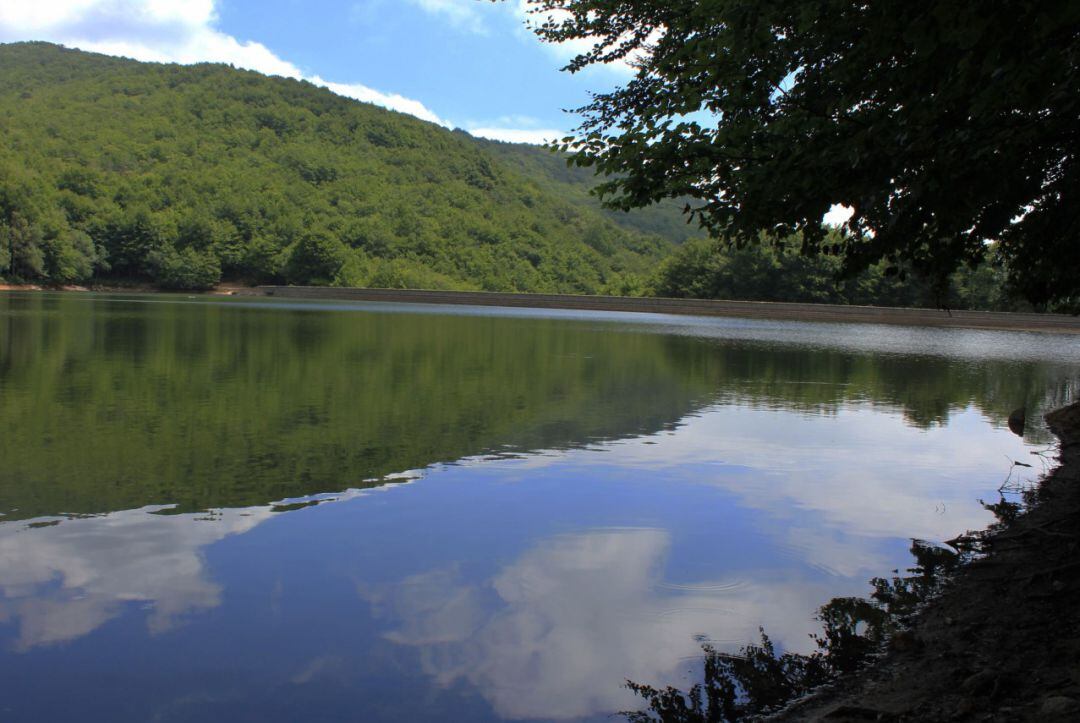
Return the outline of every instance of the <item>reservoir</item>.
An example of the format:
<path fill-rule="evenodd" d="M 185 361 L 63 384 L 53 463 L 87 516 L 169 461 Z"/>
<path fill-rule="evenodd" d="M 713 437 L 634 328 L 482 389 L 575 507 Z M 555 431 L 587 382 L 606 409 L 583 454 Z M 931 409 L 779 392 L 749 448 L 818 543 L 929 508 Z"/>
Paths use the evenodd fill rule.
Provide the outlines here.
<path fill-rule="evenodd" d="M 760 626 L 782 650 L 810 652 L 818 608 L 835 596 L 868 595 L 870 579 L 909 566 L 911 539 L 941 542 L 995 520 L 982 505 L 1034 481 L 1054 457 L 1041 414 L 1076 399 L 1080 386 L 1080 335 L 461 306 L 156 295 L 5 293 L 0 305 L 0 721 L 611 720 L 612 713 L 641 706 L 624 681 L 687 687 L 699 676 L 702 641 L 733 651 L 757 639 Z M 1023 438 L 1007 429 L 1008 414 L 1021 406 L 1028 411 Z"/>

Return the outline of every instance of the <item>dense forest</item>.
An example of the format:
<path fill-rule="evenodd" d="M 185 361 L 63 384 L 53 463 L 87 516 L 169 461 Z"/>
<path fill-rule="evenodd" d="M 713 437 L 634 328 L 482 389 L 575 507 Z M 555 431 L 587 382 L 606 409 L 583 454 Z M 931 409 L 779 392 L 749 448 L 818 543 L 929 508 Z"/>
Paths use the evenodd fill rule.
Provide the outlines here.
<path fill-rule="evenodd" d="M 151 281 L 170 288 L 204 288 L 224 279 L 263 282 L 596 293 L 616 290 L 654 265 L 677 241 L 655 231 L 685 227 L 673 206 L 615 218 L 588 194 L 589 174 L 528 173 L 539 162 L 509 163 L 499 146 L 404 115 L 343 98 L 311 84 L 212 64 L 188 66 L 143 63 L 82 52 L 43 43 L 0 45 L 0 274 L 12 280 L 73 283 L 94 277 Z M 548 157 L 546 149 L 529 148 L 524 153 Z"/>
<path fill-rule="evenodd" d="M 716 239 L 692 239 L 676 249 L 649 278 L 642 291 L 650 295 L 684 298 L 711 298 L 770 301 L 1013 311 L 1031 311 L 1031 305 L 1011 294 L 1003 267 L 994 261 L 995 248 L 987 248 L 988 262 L 974 269 L 963 267 L 941 283 L 914 273 L 890 273 L 890 263 L 880 262 L 854 276 L 844 275 L 841 257 L 827 254 L 807 255 L 800 252 L 801 239 L 797 236 L 783 239 L 763 239 L 759 244 L 733 248 Z M 839 233 L 831 229 L 826 239 Z"/>
<path fill-rule="evenodd" d="M 597 181 L 590 170 L 567 165 L 565 156 L 534 146 L 488 141 L 340 96 L 308 83 L 211 64 L 187 66 L 136 62 L 37 42 L 0 46 L 0 279 L 63 284 L 91 281 L 152 283 L 166 289 L 202 289 L 223 281 L 384 287 L 617 294 L 994 309 L 1018 308 L 1005 293 L 1004 272 L 991 264 L 954 274 L 948 289 L 908 275 L 888 275 L 883 263 L 854 278 L 840 279 L 841 263 L 834 257 L 801 255 L 797 238 L 732 249 L 687 224 L 679 202 L 671 200 L 629 213 L 603 208 L 591 191 Z"/>

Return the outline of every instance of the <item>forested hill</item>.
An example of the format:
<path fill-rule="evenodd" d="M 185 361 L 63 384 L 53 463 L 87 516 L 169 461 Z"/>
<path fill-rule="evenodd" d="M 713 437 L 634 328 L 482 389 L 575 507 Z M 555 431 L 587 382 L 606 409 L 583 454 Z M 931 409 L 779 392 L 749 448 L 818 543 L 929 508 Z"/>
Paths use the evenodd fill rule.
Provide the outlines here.
<path fill-rule="evenodd" d="M 398 287 L 617 293 L 630 287 L 688 234 L 676 208 L 670 205 L 622 218 L 602 209 L 587 192 L 593 179 L 575 168 L 561 173 L 562 160 L 539 148 L 487 142 L 404 115 L 344 98 L 310 84 L 212 64 L 188 66 L 142 63 L 37 43 L 0 45 L 0 278 L 68 283 L 94 278 L 147 280 L 172 288 L 202 288 L 221 280 Z"/>
<path fill-rule="evenodd" d="M 695 223 L 689 223 L 683 211 L 686 200 L 663 199 L 650 208 L 625 212 L 603 208 L 590 191 L 598 182 L 593 169 L 567 164 L 564 156 L 533 145 L 508 143 L 480 138 L 474 140 L 505 163 L 528 177 L 555 187 L 561 195 L 582 205 L 601 209 L 612 221 L 631 231 L 651 233 L 680 243 L 693 238 L 702 238 L 705 234 Z"/>

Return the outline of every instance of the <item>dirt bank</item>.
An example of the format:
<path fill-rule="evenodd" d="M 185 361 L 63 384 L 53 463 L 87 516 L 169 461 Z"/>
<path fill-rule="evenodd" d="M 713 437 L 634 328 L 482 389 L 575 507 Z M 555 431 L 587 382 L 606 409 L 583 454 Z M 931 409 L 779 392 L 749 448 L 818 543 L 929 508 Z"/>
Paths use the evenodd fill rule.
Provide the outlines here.
<path fill-rule="evenodd" d="M 1078 403 L 1047 415 L 1048 425 L 1061 440 L 1059 463 L 1032 495 L 1030 511 L 984 537 L 985 556 L 962 569 L 938 597 L 918 617 L 913 627 L 893 640 L 892 650 L 876 665 L 772 717 L 772 721 L 1080 721 L 1080 455 L 1080 407 Z"/>
<path fill-rule="evenodd" d="M 42 285 L 36 284 L 12 284 L 0 283 L 0 291 L 18 291 L 79 292 L 128 293 L 132 292 L 145 293 L 151 293 L 159 291 L 150 284 L 142 283 L 107 285 L 92 284 L 90 285 L 70 284 L 65 285 L 61 284 Z"/>
<path fill-rule="evenodd" d="M 0 291 L 96 292 L 101 293 L 201 293 L 209 295 L 224 295 L 253 294 L 252 287 L 243 284 L 227 283 L 220 284 L 209 290 L 202 292 L 166 292 L 149 283 L 141 282 L 134 282 L 123 284 L 59 285 L 17 284 L 0 283 Z"/>

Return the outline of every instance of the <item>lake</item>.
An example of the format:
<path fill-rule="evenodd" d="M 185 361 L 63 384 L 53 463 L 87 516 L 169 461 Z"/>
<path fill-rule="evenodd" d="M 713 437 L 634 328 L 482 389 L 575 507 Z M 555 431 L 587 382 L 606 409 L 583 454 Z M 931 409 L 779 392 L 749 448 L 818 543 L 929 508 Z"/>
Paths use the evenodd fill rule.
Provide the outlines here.
<path fill-rule="evenodd" d="M 640 706 L 623 681 L 687 685 L 700 673 L 700 640 L 730 651 L 755 640 L 760 625 L 783 650 L 810 651 L 816 609 L 836 595 L 867 595 L 869 578 L 909 565 L 911 538 L 941 541 L 994 521 L 978 500 L 994 502 L 1006 476 L 1030 483 L 1051 457 L 1040 413 L 1076 398 L 1080 385 L 1080 336 L 583 312 L 145 295 L 8 293 L 0 302 L 0 721 L 609 720 L 612 712 Z M 1007 415 L 1020 405 L 1028 408 L 1029 427 L 1023 440 L 1006 429 Z"/>

